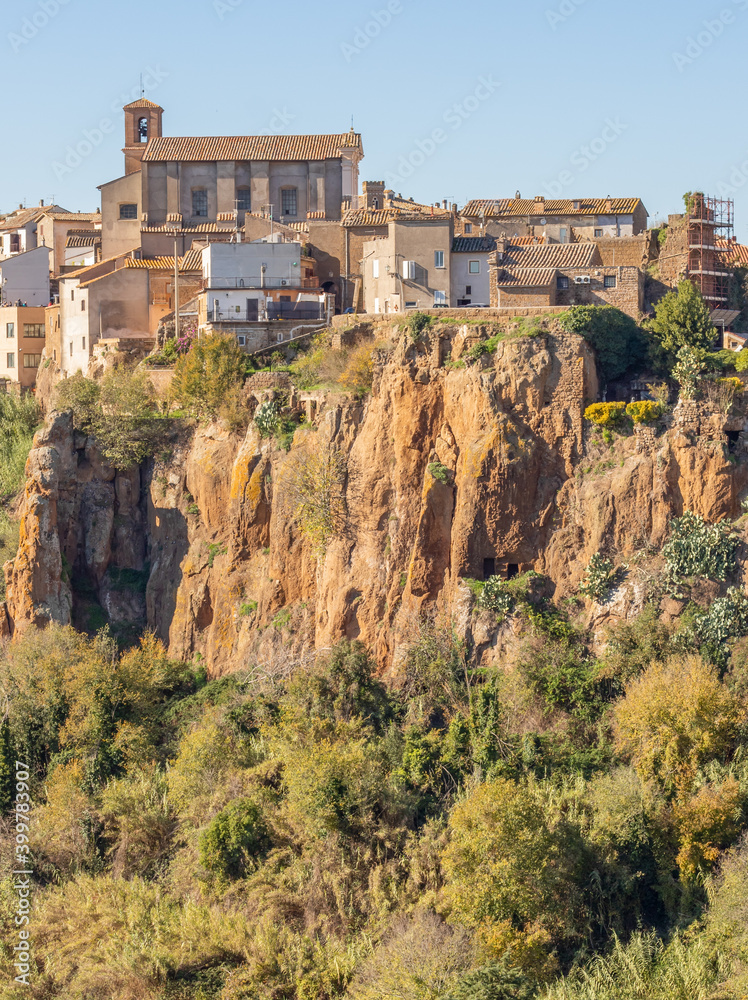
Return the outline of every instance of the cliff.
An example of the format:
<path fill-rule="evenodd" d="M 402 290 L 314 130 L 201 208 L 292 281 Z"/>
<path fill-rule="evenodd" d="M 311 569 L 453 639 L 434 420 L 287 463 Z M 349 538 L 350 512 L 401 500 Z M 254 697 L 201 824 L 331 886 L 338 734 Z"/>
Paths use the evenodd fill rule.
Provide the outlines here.
<path fill-rule="evenodd" d="M 148 626 L 166 641 L 175 657 L 202 656 L 213 675 L 248 666 L 282 671 L 307 648 L 325 648 L 342 637 L 359 638 L 373 649 L 383 669 L 394 669 L 417 620 L 423 614 L 448 616 L 459 633 L 490 658 L 497 638 L 470 614 L 472 596 L 462 579 L 531 568 L 548 576 L 558 598 L 574 591 L 592 554 L 600 550 L 621 560 L 661 547 L 671 517 L 689 508 L 712 520 L 737 515 L 748 475 L 731 450 L 740 449 L 745 416 L 706 405 L 680 404 L 658 435 L 644 428 L 610 448 L 594 440 L 581 415 L 598 390 L 593 354 L 583 338 L 559 333 L 508 337 L 467 368 L 453 363 L 478 334 L 477 328 L 442 326 L 427 332 L 416 344 L 393 328 L 391 349 L 376 352 L 373 390 L 363 401 L 341 394 L 296 394 L 291 402 L 314 417 L 298 429 L 288 452 L 261 436 L 253 420 L 243 435 L 214 424 L 200 427 L 176 422 L 159 455 L 141 468 L 118 474 L 104 463 L 93 441 L 74 432 L 69 414 L 51 413 L 29 456 L 18 556 L 6 566 L 8 627 L 14 632 L 50 620 L 83 624 L 92 607 L 102 607 L 113 626 Z M 303 530 L 282 485 L 316 455 L 340 457 L 341 519 L 323 553 Z M 637 604 L 636 587 L 632 585 L 610 613 L 624 615 Z"/>

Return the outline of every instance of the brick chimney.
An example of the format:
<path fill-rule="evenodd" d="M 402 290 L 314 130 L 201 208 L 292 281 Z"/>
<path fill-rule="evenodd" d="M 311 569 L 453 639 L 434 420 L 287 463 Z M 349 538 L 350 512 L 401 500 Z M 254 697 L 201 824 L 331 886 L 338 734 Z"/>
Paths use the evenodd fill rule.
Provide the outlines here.
<path fill-rule="evenodd" d="M 496 258 L 498 262 L 503 262 L 509 248 L 509 240 L 505 237 L 496 240 Z"/>
<path fill-rule="evenodd" d="M 613 214 L 613 200 L 609 196 L 606 200 L 606 214 Z"/>
<path fill-rule="evenodd" d="M 542 195 L 538 196 L 535 196 L 534 203 L 534 207 L 536 211 L 542 213 L 545 209 L 545 197 Z"/>

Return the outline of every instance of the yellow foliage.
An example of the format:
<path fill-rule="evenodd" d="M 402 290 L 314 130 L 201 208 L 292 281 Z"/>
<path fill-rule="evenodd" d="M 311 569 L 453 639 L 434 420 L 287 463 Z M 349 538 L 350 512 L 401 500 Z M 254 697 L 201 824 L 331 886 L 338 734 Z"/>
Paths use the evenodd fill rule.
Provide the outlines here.
<path fill-rule="evenodd" d="M 635 424 L 649 423 L 657 420 L 661 413 L 661 408 L 659 403 L 651 400 L 643 400 L 639 401 L 633 401 L 626 406 L 626 413 L 632 419 Z"/>
<path fill-rule="evenodd" d="M 623 402 L 609 402 L 604 403 L 596 403 L 588 406 L 584 413 L 584 418 L 598 426 L 607 427 L 613 425 L 622 419 L 626 410 L 626 404 Z"/>
<path fill-rule="evenodd" d="M 85 790 L 86 781 L 85 768 L 81 761 L 77 760 L 70 763 L 57 766 L 45 784 L 46 802 L 34 810 L 30 826 L 32 855 L 43 855 L 56 867 L 66 871 L 84 866 L 93 856 L 95 852 L 93 839 L 96 816 L 94 804 Z"/>
<path fill-rule="evenodd" d="M 692 879 L 707 872 L 714 866 L 722 850 L 729 846 L 737 837 L 741 828 L 741 819 L 744 796 L 737 781 L 731 777 L 718 786 L 705 785 L 690 800 L 675 807 L 674 818 L 679 840 L 678 863 L 683 878 Z"/>
<path fill-rule="evenodd" d="M 617 742 L 621 752 L 630 758 L 643 781 L 655 779 L 669 792 L 688 792 L 699 767 L 712 760 L 726 761 L 731 755 L 740 727 L 746 719 L 746 707 L 720 680 L 714 668 L 704 663 L 699 656 L 673 657 L 665 663 L 653 663 L 644 674 L 627 685 L 625 698 L 616 705 L 615 713 Z"/>
<path fill-rule="evenodd" d="M 355 349 L 351 354 L 345 369 L 337 380 L 346 390 L 362 395 L 371 390 L 373 379 L 373 345 L 362 345 Z"/>

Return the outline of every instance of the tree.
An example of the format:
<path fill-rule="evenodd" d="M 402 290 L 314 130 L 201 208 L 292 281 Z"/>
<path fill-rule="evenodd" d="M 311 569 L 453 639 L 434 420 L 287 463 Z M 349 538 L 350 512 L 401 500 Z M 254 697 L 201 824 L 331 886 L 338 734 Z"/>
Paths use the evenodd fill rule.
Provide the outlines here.
<path fill-rule="evenodd" d="M 146 373 L 140 370 L 130 371 L 119 367 L 109 372 L 100 383 L 85 377 L 79 373 L 61 382 L 56 391 L 55 407 L 72 411 L 74 427 L 81 431 L 96 438 L 105 459 L 117 469 L 126 469 L 139 464 L 155 452 L 163 426 L 157 417 L 155 394 L 152 384 Z"/>
<path fill-rule="evenodd" d="M 283 466 L 278 481 L 278 491 L 282 508 L 297 521 L 302 532 L 312 543 L 316 552 L 322 555 L 333 536 L 342 532 L 346 523 L 345 481 L 346 475 L 346 462 L 339 450 L 329 447 L 314 449 L 295 449 Z"/>
<path fill-rule="evenodd" d="M 655 779 L 669 794 L 688 793 L 699 768 L 711 761 L 727 762 L 732 755 L 740 729 L 746 719 L 746 708 L 719 678 L 715 670 L 699 657 L 692 655 L 671 658 L 665 663 L 653 663 L 641 677 L 632 681 L 626 688 L 626 696 L 615 708 L 616 736 L 619 750 L 630 759 L 643 781 Z"/>
<path fill-rule="evenodd" d="M 199 849 L 200 863 L 210 872 L 223 880 L 239 878 L 253 871 L 258 860 L 266 854 L 271 845 L 268 829 L 260 807 L 250 799 L 238 799 L 232 802 L 215 817 L 200 838 Z"/>
<path fill-rule="evenodd" d="M 677 289 L 666 294 L 655 306 L 655 317 L 646 324 L 648 329 L 654 334 L 666 352 L 674 354 L 684 347 L 708 350 L 718 334 L 712 322 L 709 309 L 696 286 L 688 279 L 680 282 Z"/>
<path fill-rule="evenodd" d="M 443 855 L 443 865 L 447 878 L 446 893 L 454 917 L 469 927 L 481 928 L 484 938 L 490 938 L 492 929 L 503 925 L 521 931 L 538 924 L 564 934 L 572 920 L 578 895 L 575 883 L 579 858 L 574 839 L 562 824 L 551 827 L 536 788 L 500 778 L 480 786 L 454 808 L 449 820 L 451 840 Z"/>
<path fill-rule="evenodd" d="M 645 341 L 641 331 L 633 319 L 614 306 L 576 306 L 559 316 L 559 323 L 566 332 L 579 334 L 595 349 L 601 382 L 614 381 L 645 358 Z"/>
<path fill-rule="evenodd" d="M 199 417 L 213 417 L 217 415 L 227 396 L 233 393 L 242 385 L 248 369 L 248 358 L 233 338 L 216 334 L 198 339 L 187 354 L 180 357 L 176 363 L 171 389 L 171 398 L 176 405 Z"/>

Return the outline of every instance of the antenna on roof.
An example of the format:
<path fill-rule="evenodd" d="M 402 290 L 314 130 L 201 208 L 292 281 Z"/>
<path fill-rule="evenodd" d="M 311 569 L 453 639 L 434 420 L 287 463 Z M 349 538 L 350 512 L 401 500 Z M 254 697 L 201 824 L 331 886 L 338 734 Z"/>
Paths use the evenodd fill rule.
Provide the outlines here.
<path fill-rule="evenodd" d="M 141 98 L 145 96 L 145 91 L 143 83 L 143 75 L 141 71 L 140 78 L 140 82 Z"/>
<path fill-rule="evenodd" d="M 354 131 L 354 116 L 352 113 L 351 118 L 351 131 Z"/>

